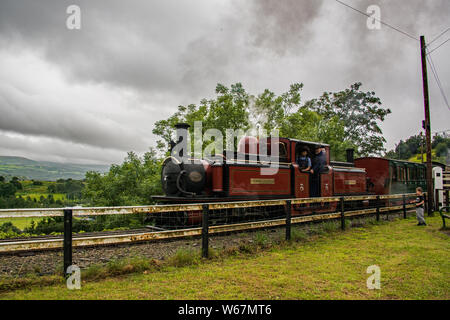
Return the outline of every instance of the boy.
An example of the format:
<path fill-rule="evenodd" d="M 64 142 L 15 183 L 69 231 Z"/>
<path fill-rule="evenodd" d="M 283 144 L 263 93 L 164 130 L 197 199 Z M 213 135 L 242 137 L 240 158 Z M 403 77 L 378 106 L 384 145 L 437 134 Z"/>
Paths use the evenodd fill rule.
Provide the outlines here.
<path fill-rule="evenodd" d="M 309 157 L 308 156 L 308 152 L 310 150 L 305 147 L 301 150 L 300 157 L 297 158 L 297 163 L 301 172 L 309 172 L 311 168 L 311 161 Z"/>
<path fill-rule="evenodd" d="M 418 220 L 418 226 L 425 226 L 426 224 L 424 217 L 424 200 L 423 191 L 421 187 L 417 187 L 419 188 L 416 188 L 416 195 L 417 195 L 415 203 L 416 205 L 416 216 Z"/>

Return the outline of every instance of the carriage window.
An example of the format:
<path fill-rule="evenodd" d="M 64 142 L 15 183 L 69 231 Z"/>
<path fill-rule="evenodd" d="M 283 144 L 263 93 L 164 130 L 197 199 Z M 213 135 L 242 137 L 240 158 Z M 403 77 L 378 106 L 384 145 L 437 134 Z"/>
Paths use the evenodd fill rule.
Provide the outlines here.
<path fill-rule="evenodd" d="M 392 179 L 393 181 L 397 181 L 398 179 L 397 167 L 393 166 L 391 166 L 391 173 Z"/>
<path fill-rule="evenodd" d="M 399 181 L 405 181 L 406 179 L 405 168 L 403 167 L 399 167 Z"/>
<path fill-rule="evenodd" d="M 286 144 L 282 142 L 279 142 L 279 157 L 282 158 L 287 158 L 287 151 Z"/>

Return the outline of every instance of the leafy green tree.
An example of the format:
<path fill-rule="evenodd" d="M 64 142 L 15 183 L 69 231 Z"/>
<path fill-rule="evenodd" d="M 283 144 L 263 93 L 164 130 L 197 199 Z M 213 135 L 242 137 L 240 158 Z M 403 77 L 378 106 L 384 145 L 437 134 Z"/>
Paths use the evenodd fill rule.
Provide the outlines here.
<path fill-rule="evenodd" d="M 321 142 L 330 144 L 331 156 L 331 160 L 345 160 L 345 149 L 356 146 L 351 141 L 347 141 L 346 138 L 344 122 L 338 117 L 334 116 L 327 119 L 322 115 L 301 104 L 301 91 L 304 85 L 300 83 L 291 84 L 289 91 L 278 96 L 267 89 L 255 99 L 254 107 L 256 116 L 255 116 L 257 125 L 261 126 L 269 132 L 273 129 L 278 129 L 280 136 L 284 137 L 295 138 L 308 141 Z"/>
<path fill-rule="evenodd" d="M 23 189 L 22 185 L 19 180 L 18 177 L 13 177 L 10 182 L 10 183 L 14 185 L 17 190 L 21 190 Z"/>
<path fill-rule="evenodd" d="M 295 83 L 290 86 L 289 91 L 278 96 L 274 93 L 267 89 L 261 94 L 254 99 L 253 114 L 255 125 L 260 126 L 268 132 L 274 129 L 280 129 L 287 117 L 300 108 L 301 98 L 301 91 L 303 87 L 303 83 Z"/>
<path fill-rule="evenodd" d="M 436 148 L 438 144 L 442 143 L 446 144 L 447 147 L 450 148 L 450 137 L 449 137 L 445 135 L 435 134 L 435 135 L 433 138 L 432 144 L 432 148 Z"/>
<path fill-rule="evenodd" d="M 327 120 L 337 117 L 344 122 L 345 130 L 345 140 L 357 146 L 357 151 L 360 155 L 365 156 L 372 154 L 380 154 L 384 150 L 384 144 L 386 141 L 382 135 L 382 131 L 379 125 L 391 111 L 382 107 L 381 100 L 375 96 L 375 92 L 364 92 L 360 90 L 362 83 L 354 83 L 350 88 L 343 91 L 335 92 L 325 92 L 322 96 L 317 99 L 313 99 L 305 103 L 305 107 L 309 109 L 317 112 Z"/>
<path fill-rule="evenodd" d="M 155 127 L 152 132 L 163 139 L 157 141 L 157 148 L 163 152 L 167 152 L 167 147 L 174 136 L 175 131 L 174 126 L 178 123 L 186 123 L 190 125 L 189 132 L 192 136 L 194 128 L 194 121 L 202 121 L 202 135 L 207 129 L 214 128 L 220 130 L 225 138 L 227 129 L 237 129 L 248 130 L 250 127 L 248 105 L 249 107 L 249 96 L 243 87 L 241 83 L 235 83 L 229 88 L 221 84 L 216 85 L 216 93 L 217 97 L 214 99 L 203 99 L 198 106 L 193 103 L 187 106 L 179 106 L 178 111 L 166 120 L 162 120 L 155 123 Z"/>
<path fill-rule="evenodd" d="M 167 146 L 174 134 L 174 124 L 184 122 L 193 125 L 195 121 L 202 121 L 204 131 L 210 128 L 215 128 L 221 130 L 224 137 L 226 128 L 247 130 L 251 128 L 263 128 L 269 133 L 274 129 L 278 129 L 281 136 L 327 143 L 331 145 L 332 151 L 332 160 L 345 160 L 345 149 L 350 147 L 357 148 L 360 154 L 379 153 L 383 148 L 385 142 L 377 121 L 382 121 L 391 110 L 381 108 L 380 99 L 372 92 L 360 92 L 360 83 L 352 85 L 350 89 L 335 93 L 325 93 L 318 99 L 314 99 L 302 104 L 301 97 L 302 83 L 293 83 L 287 92 L 278 95 L 267 89 L 262 93 L 256 96 L 249 95 L 239 82 L 228 88 L 218 83 L 216 89 L 217 99 L 207 100 L 202 100 L 199 106 L 192 104 L 187 107 L 180 106 L 175 114 L 166 120 L 158 121 L 155 125 L 154 133 L 162 138 L 158 143 L 158 148 L 163 151 L 166 143 Z M 194 129 L 190 127 L 191 135 Z"/>
<path fill-rule="evenodd" d="M 436 149 L 436 156 L 440 157 L 444 157 L 447 156 L 448 151 L 448 147 L 446 143 L 444 142 L 442 142 L 438 144 L 437 145 L 435 149 Z"/>
<path fill-rule="evenodd" d="M 426 152 L 425 141 L 425 137 L 422 135 L 414 135 L 405 140 L 400 140 L 393 150 L 388 151 L 385 155 L 385 157 L 395 159 L 407 160 L 417 154 L 424 153 Z M 432 147 L 434 150 L 437 157 L 433 156 L 434 161 L 446 162 L 446 157 L 448 148 L 450 148 L 450 139 L 445 136 L 440 135 L 436 134 L 432 140 Z"/>
<path fill-rule="evenodd" d="M 127 157 L 121 165 L 112 165 L 108 173 L 102 174 L 95 172 L 87 172 L 85 181 L 86 185 L 83 191 L 83 197 L 85 202 L 95 206 L 141 205 L 152 203 L 151 196 L 162 192 L 160 183 L 161 165 L 162 160 L 157 158 L 155 151 L 152 149 L 140 158 L 134 152 L 129 152 Z"/>
<path fill-rule="evenodd" d="M 6 198 L 10 197 L 14 197 L 16 192 L 17 192 L 17 186 L 12 183 L 0 183 L 0 197 Z"/>

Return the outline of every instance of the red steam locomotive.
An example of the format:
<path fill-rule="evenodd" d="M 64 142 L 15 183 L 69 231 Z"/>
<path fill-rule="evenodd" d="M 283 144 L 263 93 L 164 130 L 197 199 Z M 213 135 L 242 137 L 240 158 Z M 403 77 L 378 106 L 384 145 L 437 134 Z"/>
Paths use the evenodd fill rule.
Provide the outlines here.
<path fill-rule="evenodd" d="M 347 149 L 347 162 L 336 162 L 330 161 L 330 149 L 329 145 L 287 138 L 280 138 L 276 140 L 266 139 L 268 154 L 273 148 L 272 141 L 278 145 L 278 155 L 276 159 L 278 170 L 274 175 L 264 175 L 261 169 L 270 167 L 259 155 L 260 141 L 254 137 L 245 136 L 239 141 L 237 152 L 225 153 L 214 159 L 191 159 L 182 163 L 171 156 L 164 161 L 162 168 L 161 180 L 165 196 L 153 196 L 158 202 L 181 203 L 195 203 L 225 201 L 259 200 L 297 198 L 307 198 L 311 196 L 311 173 L 301 172 L 296 160 L 303 147 L 308 147 L 311 151 L 318 145 L 324 148 L 326 154 L 327 162 L 324 172 L 320 174 L 320 197 L 359 195 L 369 194 L 366 184 L 367 180 L 366 168 L 354 166 L 353 149 Z M 317 204 L 292 205 L 292 216 L 307 214 L 336 211 L 337 202 L 325 202 Z M 194 212 L 188 212 L 183 214 L 182 224 L 193 224 L 199 221 L 200 213 Z M 186 138 L 188 126 L 181 124 L 176 126 L 179 142 Z"/>

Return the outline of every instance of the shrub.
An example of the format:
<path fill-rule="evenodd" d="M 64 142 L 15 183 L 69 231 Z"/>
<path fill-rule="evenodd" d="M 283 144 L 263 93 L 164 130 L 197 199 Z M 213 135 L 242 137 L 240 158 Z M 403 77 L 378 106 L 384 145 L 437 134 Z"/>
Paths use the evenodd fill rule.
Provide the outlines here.
<path fill-rule="evenodd" d="M 12 222 L 6 222 L 0 225 L 0 232 L 7 233 L 13 233 L 20 234 L 21 232 L 21 230 L 15 226 L 14 226 Z"/>
<path fill-rule="evenodd" d="M 308 237 L 307 232 L 303 230 L 293 229 L 291 231 L 291 239 L 294 241 L 305 241 Z"/>
<path fill-rule="evenodd" d="M 191 249 L 178 249 L 176 253 L 171 257 L 168 260 L 168 264 L 174 266 L 178 267 L 190 265 L 194 265 L 199 263 L 200 257 L 199 253 Z"/>
<path fill-rule="evenodd" d="M 257 232 L 254 238 L 255 244 L 263 248 L 264 248 L 269 245 L 269 240 L 266 234 L 265 233 Z"/>

